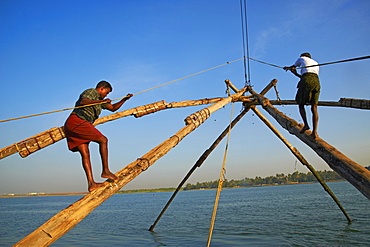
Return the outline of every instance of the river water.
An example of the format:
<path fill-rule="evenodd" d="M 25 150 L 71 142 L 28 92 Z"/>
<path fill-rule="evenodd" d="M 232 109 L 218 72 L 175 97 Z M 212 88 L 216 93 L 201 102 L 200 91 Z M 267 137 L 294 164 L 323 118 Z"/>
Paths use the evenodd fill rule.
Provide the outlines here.
<path fill-rule="evenodd" d="M 334 192 L 353 221 L 349 224 L 343 214 L 331 198 L 318 183 L 305 184 L 227 189 L 222 190 L 212 239 L 211 246 L 370 246 L 370 201 L 347 182 L 330 182 L 329 186 Z M 125 194 L 116 194 L 96 209 L 74 228 L 54 243 L 52 246 L 206 246 L 216 190 L 181 191 L 152 232 L 148 231 L 173 192 Z M 0 198 L 0 246 L 11 246 L 26 236 L 58 212 L 78 200 L 82 196 L 40 196 L 38 197 L 22 197 Z"/>

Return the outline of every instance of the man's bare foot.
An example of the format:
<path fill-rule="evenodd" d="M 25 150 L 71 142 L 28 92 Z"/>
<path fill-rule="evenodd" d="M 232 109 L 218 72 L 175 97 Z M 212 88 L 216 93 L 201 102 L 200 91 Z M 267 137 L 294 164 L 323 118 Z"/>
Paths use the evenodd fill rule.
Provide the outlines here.
<path fill-rule="evenodd" d="M 88 191 L 90 192 L 98 188 L 99 187 L 100 187 L 104 184 L 102 183 L 92 183 L 88 185 Z"/>
<path fill-rule="evenodd" d="M 313 139 L 317 139 L 317 133 L 312 132 L 311 136 Z"/>
<path fill-rule="evenodd" d="M 301 133 L 303 133 L 307 130 L 309 130 L 309 126 L 304 125 L 300 132 Z"/>
<path fill-rule="evenodd" d="M 102 172 L 101 177 L 114 180 L 118 179 L 118 177 L 114 174 L 109 171 L 107 172 Z"/>

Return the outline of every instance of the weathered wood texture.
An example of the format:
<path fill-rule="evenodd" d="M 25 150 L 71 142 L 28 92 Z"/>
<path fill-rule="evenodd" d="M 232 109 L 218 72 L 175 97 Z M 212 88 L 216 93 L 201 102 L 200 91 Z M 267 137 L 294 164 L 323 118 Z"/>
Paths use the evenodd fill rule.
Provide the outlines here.
<path fill-rule="evenodd" d="M 360 99 L 345 98 L 341 98 L 339 101 L 339 104 L 342 106 L 354 108 L 363 109 L 370 109 L 370 100 Z"/>
<path fill-rule="evenodd" d="M 354 109 L 370 110 L 370 100 L 360 99 L 353 99 L 341 98 L 338 102 L 332 101 L 319 101 L 318 105 L 321 106 L 337 107 L 356 108 Z M 297 104 L 295 100 L 270 100 L 271 105 L 297 105 Z M 252 102 L 252 104 L 260 105 L 259 104 L 261 103 L 257 102 Z"/>
<path fill-rule="evenodd" d="M 188 124 L 180 130 L 174 135 L 159 145 L 137 160 L 133 162 L 115 174 L 120 178 L 118 180 L 112 183 L 105 181 L 103 186 L 96 189 L 62 211 L 54 216 L 33 232 L 17 243 L 13 246 L 48 246 L 54 242 L 75 226 L 97 207 L 120 189 L 126 184 L 147 169 L 179 143 L 182 139 L 194 130 L 208 118 L 203 117 L 199 118 L 199 114 L 191 114 L 190 121 L 184 121 Z M 239 96 L 246 91 L 245 87 L 241 92 L 226 98 L 217 103 L 206 108 L 205 112 L 210 114 L 216 111 L 232 101 L 233 98 Z"/>
<path fill-rule="evenodd" d="M 268 99 L 258 94 L 249 87 L 249 90 L 259 101 L 263 107 L 281 126 L 289 131 L 289 133 L 298 137 L 302 141 L 313 149 L 331 168 L 343 177 L 355 187 L 364 195 L 370 200 L 370 171 L 348 158 L 338 150 L 320 138 L 313 139 L 311 136 L 311 131 L 305 131 L 304 133 L 300 133 L 303 125 L 298 123 L 273 107 Z"/>
<path fill-rule="evenodd" d="M 31 154 L 37 151 L 62 139 L 65 138 L 63 127 L 55 127 L 51 129 L 43 132 L 24 140 L 7 147 L 0 150 L 0 159 L 7 157 L 18 152 L 22 157 L 26 157 Z"/>

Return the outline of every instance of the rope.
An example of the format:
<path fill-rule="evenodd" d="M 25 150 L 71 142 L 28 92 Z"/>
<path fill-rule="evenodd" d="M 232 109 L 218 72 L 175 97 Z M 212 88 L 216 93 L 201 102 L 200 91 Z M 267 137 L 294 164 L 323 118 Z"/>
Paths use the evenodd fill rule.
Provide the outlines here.
<path fill-rule="evenodd" d="M 132 95 L 137 95 L 166 85 L 191 77 L 217 68 L 227 65 L 240 60 L 244 58 L 240 58 L 229 62 L 227 62 L 222 64 L 205 70 L 186 76 L 169 82 L 150 88 L 134 94 Z M 100 103 L 95 103 L 81 106 L 68 108 L 52 111 L 41 113 L 30 115 L 14 118 L 2 120 L 0 120 L 0 123 L 5 122 L 22 119 L 32 117 L 49 114 L 64 111 L 91 106 L 105 103 L 107 102 L 98 102 Z M 128 97 L 126 96 L 115 99 L 111 101 L 114 101 L 118 100 Z"/>
<path fill-rule="evenodd" d="M 137 95 L 159 87 L 161 87 L 180 80 L 184 79 L 206 72 L 210 70 L 215 69 L 234 62 L 238 61 L 242 59 L 248 58 L 248 60 L 252 60 L 261 63 L 275 67 L 279 68 L 283 68 L 283 67 L 255 59 L 248 56 L 244 56 L 243 58 L 240 58 L 208 69 L 189 75 L 169 82 L 150 88 L 134 94 L 132 95 Z M 22 119 L 32 117 L 43 115 L 60 112 L 63 111 L 71 110 L 79 108 L 91 106 L 106 103 L 104 102 L 99 102 L 101 103 L 97 103 L 86 105 L 75 107 L 68 108 L 52 111 L 41 113 L 30 115 L 14 118 L 2 120 L 0 120 L 0 123 L 5 122 Z M 318 66 L 321 66 L 339 63 L 354 61 L 368 59 L 370 58 L 370 56 L 362 56 L 364 57 L 360 57 L 342 60 L 314 65 L 304 67 L 300 67 L 296 69 Z M 119 100 L 124 98 L 128 96 L 126 96 L 115 99 L 111 101 L 114 101 Z M 245 73 L 245 77 L 247 78 L 247 76 Z"/>
<path fill-rule="evenodd" d="M 208 238 L 207 245 L 207 247 L 211 246 L 210 245 L 213 231 L 216 217 L 217 211 L 220 195 L 222 189 L 223 183 L 226 179 L 225 180 L 226 167 L 225 169 L 226 164 L 226 160 L 227 156 L 229 143 L 230 137 L 232 117 L 234 112 L 234 103 L 232 103 L 232 108 L 230 116 L 230 122 L 228 131 L 228 135 L 225 148 L 224 154 L 220 176 L 215 200 L 214 207 L 211 220 Z"/>
<path fill-rule="evenodd" d="M 364 57 L 360 57 L 348 59 L 336 61 L 332 62 L 324 63 L 316 65 L 312 65 L 304 67 L 297 67 L 297 69 L 304 68 L 319 66 L 328 65 L 338 63 L 353 61 L 368 59 L 370 58 L 370 56 L 362 56 Z"/>
<path fill-rule="evenodd" d="M 248 57 L 248 59 L 258 62 L 264 64 L 279 68 L 283 68 L 283 67 L 269 63 L 265 62 L 255 59 Z"/>
<path fill-rule="evenodd" d="M 307 66 L 303 67 L 297 67 L 296 69 L 306 68 L 310 67 L 321 66 L 333 64 L 347 62 L 360 60 L 369 59 L 370 57 L 370 56 L 362 56 L 364 57 L 360 57 L 348 59 L 336 61 L 330 62 L 314 65 Z M 265 62 L 255 59 L 248 57 L 248 59 L 261 63 L 275 67 L 279 68 L 283 68 L 284 67 L 280 66 Z"/>
<path fill-rule="evenodd" d="M 278 90 L 276 84 L 274 84 L 274 89 L 276 94 L 277 100 L 277 101 L 281 101 L 281 99 L 280 99 Z"/>

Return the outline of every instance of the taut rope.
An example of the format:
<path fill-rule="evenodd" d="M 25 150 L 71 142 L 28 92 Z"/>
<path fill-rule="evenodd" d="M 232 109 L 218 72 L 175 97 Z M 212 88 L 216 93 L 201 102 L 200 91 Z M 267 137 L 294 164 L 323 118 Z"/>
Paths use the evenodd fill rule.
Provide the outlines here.
<path fill-rule="evenodd" d="M 167 85 L 171 83 L 197 75 L 201 73 L 207 72 L 207 71 L 218 68 L 231 63 L 238 61 L 242 59 L 247 58 L 254 61 L 268 65 L 279 68 L 283 68 L 283 67 L 251 58 L 252 57 L 243 57 L 217 66 L 198 72 L 178 79 L 159 85 L 142 91 L 134 94 L 132 95 L 137 95 L 154 89 L 160 87 Z M 68 108 L 52 111 L 41 113 L 30 115 L 14 118 L 2 120 L 0 120 L 0 123 L 5 122 L 22 119 L 37 116 L 44 115 L 58 112 L 80 108 L 95 105 L 102 104 L 106 102 L 99 102 L 101 103 L 97 103 L 81 106 Z M 370 56 L 362 56 L 364 57 L 360 57 L 342 60 L 325 63 L 303 67 L 298 67 L 297 69 L 310 67 L 327 65 L 346 62 L 361 60 L 368 59 L 370 58 Z M 124 98 L 128 96 L 126 96 L 115 99 L 111 101 L 114 101 L 119 100 Z M 246 82 L 249 83 L 249 81 Z"/>
<path fill-rule="evenodd" d="M 321 66 L 333 64 L 347 62 L 360 60 L 369 59 L 370 57 L 370 56 L 362 56 L 364 57 L 360 57 L 348 59 L 336 61 L 330 62 L 314 65 L 312 65 L 304 67 L 297 67 L 297 69 L 304 68 L 319 66 Z M 279 68 L 283 68 L 284 67 L 280 66 L 265 62 L 255 59 L 248 57 L 248 59 L 264 64 L 275 67 Z"/>
<path fill-rule="evenodd" d="M 137 95 L 146 92 L 169 84 L 181 80 L 212 70 L 229 64 L 240 60 L 244 58 L 241 58 L 222 64 L 205 70 L 186 76 L 169 82 L 150 88 L 134 94 L 132 95 Z M 25 116 L 14 118 L 2 120 L 0 120 L 0 123 L 10 121 L 27 118 L 37 116 L 49 114 L 68 110 L 71 110 L 84 107 L 96 105 L 105 103 L 107 102 L 98 102 L 100 103 L 95 103 L 81 106 L 68 108 L 52 111 L 41 113 Z M 119 100 L 124 98 L 128 96 L 126 96 L 115 99 L 111 101 L 114 101 Z"/>

